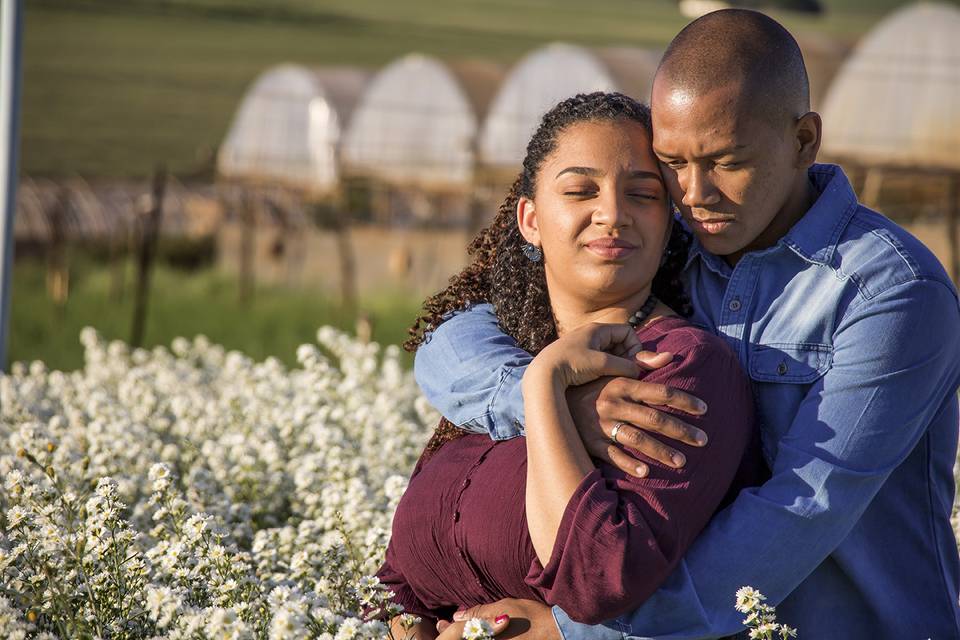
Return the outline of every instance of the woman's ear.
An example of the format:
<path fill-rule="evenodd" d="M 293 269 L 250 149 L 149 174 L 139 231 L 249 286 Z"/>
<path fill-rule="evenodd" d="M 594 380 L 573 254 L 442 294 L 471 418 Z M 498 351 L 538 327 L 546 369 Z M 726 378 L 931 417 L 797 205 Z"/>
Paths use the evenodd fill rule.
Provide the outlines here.
<path fill-rule="evenodd" d="M 541 242 L 534 200 L 521 196 L 518 201 L 516 211 L 518 227 L 521 234 L 528 243 L 541 247 Z"/>

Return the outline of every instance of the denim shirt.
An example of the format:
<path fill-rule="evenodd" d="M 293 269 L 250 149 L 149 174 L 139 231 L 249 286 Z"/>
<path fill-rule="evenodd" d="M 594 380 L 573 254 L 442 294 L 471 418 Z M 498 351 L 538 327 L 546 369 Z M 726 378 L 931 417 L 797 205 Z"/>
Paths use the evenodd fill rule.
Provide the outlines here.
<path fill-rule="evenodd" d="M 760 487 L 745 489 L 732 504 L 715 516 L 661 588 L 631 614 L 594 627 L 573 622 L 556 606 L 553 613 L 564 638 L 706 638 L 733 634 L 745 628 L 733 606 L 735 590 L 747 584 L 761 590 L 776 607 L 779 621 L 798 628 L 801 637 L 859 639 L 960 638 L 960 561 L 950 519 L 955 487 L 953 476 L 960 418 L 956 393 L 960 379 L 960 312 L 956 290 L 936 258 L 916 239 L 878 213 L 859 205 L 847 178 L 836 165 L 815 165 L 808 174 L 820 195 L 806 215 L 772 248 L 745 254 L 734 268 L 694 243 L 684 274 L 696 321 L 727 340 L 751 378 L 760 419 L 763 451 L 773 477 Z M 414 373 L 428 399 L 453 422 L 499 439 L 522 435 L 523 405 L 519 382 L 531 357 L 500 331 L 491 305 L 478 305 L 443 322 L 417 354 Z"/>

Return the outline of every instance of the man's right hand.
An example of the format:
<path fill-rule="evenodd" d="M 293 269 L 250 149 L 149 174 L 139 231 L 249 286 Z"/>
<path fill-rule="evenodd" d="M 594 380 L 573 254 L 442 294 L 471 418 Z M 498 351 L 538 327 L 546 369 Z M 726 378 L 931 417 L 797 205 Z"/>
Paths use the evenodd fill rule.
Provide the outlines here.
<path fill-rule="evenodd" d="M 649 466 L 621 448 L 628 446 L 671 467 L 681 467 L 687 462 L 682 453 L 647 434 L 658 433 L 668 438 L 694 446 L 704 446 L 707 441 L 706 433 L 655 407 L 668 407 L 693 415 L 703 415 L 708 407 L 698 398 L 661 384 L 649 383 L 634 379 L 605 377 L 581 386 L 567 388 L 568 406 L 587 451 L 592 457 L 603 460 L 636 477 L 645 477 L 649 472 Z M 672 354 L 643 352 L 636 355 L 636 360 L 644 368 L 650 370 L 660 368 L 672 361 Z M 611 439 L 611 433 L 618 422 L 617 445 Z"/>

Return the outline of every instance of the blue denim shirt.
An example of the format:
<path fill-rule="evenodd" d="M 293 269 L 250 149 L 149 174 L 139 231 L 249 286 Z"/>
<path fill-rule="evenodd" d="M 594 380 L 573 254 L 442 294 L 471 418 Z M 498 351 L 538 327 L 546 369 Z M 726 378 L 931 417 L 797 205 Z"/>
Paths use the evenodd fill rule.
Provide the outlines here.
<path fill-rule="evenodd" d="M 801 637 L 859 639 L 960 638 L 960 560 L 949 519 L 955 491 L 953 475 L 960 419 L 956 392 L 960 381 L 960 313 L 956 290 L 935 257 L 920 242 L 881 215 L 859 205 L 847 178 L 837 166 L 815 165 L 809 175 L 820 194 L 813 207 L 774 247 L 746 254 L 733 268 L 695 243 L 684 275 L 695 311 L 694 320 L 726 339 L 751 377 L 760 418 L 764 455 L 773 475 L 763 486 L 744 490 L 731 505 L 716 515 L 663 586 L 633 613 L 594 627 L 574 623 L 555 607 L 554 614 L 564 638 L 706 638 L 738 633 L 743 616 L 733 609 L 735 591 L 746 584 L 761 590 L 777 608 L 779 620 L 798 628 Z M 428 399 L 454 422 L 500 439 L 522 435 L 523 405 L 519 382 L 530 358 L 499 330 L 492 307 L 481 304 L 442 323 L 416 355 L 415 374 Z"/>

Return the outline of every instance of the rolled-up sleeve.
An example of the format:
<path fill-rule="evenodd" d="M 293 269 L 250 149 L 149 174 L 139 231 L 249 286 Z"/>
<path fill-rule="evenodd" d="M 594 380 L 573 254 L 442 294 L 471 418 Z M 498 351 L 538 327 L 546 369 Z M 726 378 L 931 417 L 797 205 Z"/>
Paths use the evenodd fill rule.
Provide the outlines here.
<path fill-rule="evenodd" d="M 677 354 L 674 363 L 647 375 L 645 381 L 665 384 L 706 400 L 711 410 L 703 416 L 683 416 L 688 421 L 707 433 L 711 441 L 708 449 L 680 445 L 689 462 L 681 469 L 674 469 L 637 453 L 652 469 L 646 478 L 634 478 L 605 463 L 585 477 L 568 502 L 550 559 L 544 568 L 535 558 L 527 575 L 527 583 L 540 591 L 546 601 L 559 606 L 572 619 L 587 623 L 600 623 L 635 609 L 660 586 L 719 506 L 736 475 L 756 429 L 750 384 L 734 354 L 717 340 L 681 349 L 667 339 L 659 347 Z M 759 453 L 755 450 L 752 465 L 761 465 Z"/>
<path fill-rule="evenodd" d="M 533 356 L 517 346 L 515 340 L 503 333 L 491 304 L 478 304 L 447 319 L 434 330 L 416 352 L 414 366 L 415 378 L 428 401 L 449 420 L 467 431 L 489 434 L 494 440 L 504 440 L 523 435 L 523 401 L 520 381 Z"/>

